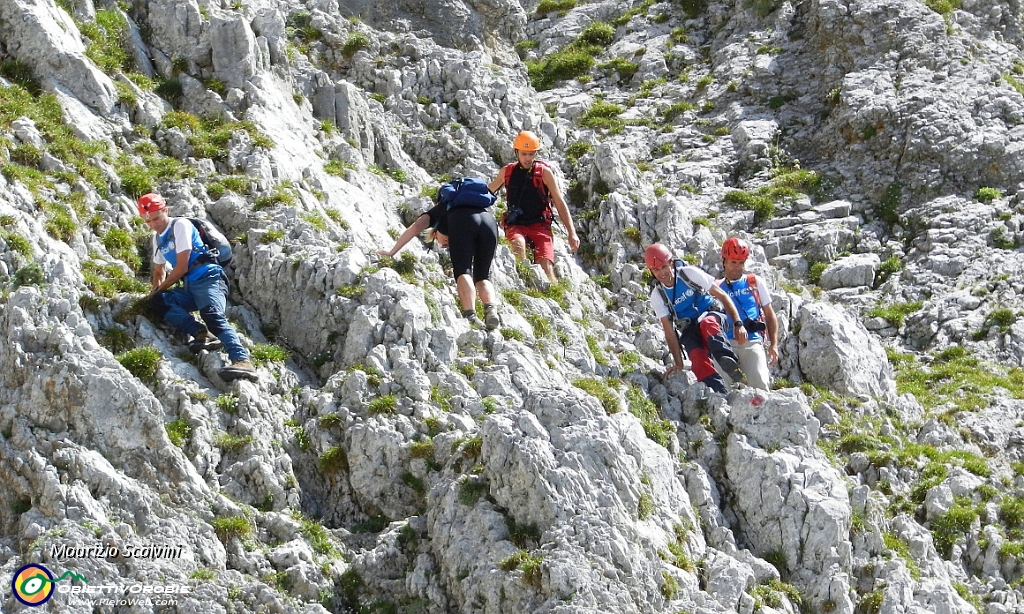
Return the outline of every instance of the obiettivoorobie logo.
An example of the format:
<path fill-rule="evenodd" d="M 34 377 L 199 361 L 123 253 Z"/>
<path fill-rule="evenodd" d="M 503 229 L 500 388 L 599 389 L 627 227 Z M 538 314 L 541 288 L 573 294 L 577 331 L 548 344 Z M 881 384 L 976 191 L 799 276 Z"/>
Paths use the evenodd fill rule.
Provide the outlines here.
<path fill-rule="evenodd" d="M 44 565 L 34 564 L 29 564 L 20 568 L 14 575 L 11 583 L 12 593 L 21 603 L 31 607 L 42 605 L 50 599 L 54 592 L 54 584 L 69 577 L 88 583 L 85 578 L 68 570 L 55 581 L 51 572 Z"/>

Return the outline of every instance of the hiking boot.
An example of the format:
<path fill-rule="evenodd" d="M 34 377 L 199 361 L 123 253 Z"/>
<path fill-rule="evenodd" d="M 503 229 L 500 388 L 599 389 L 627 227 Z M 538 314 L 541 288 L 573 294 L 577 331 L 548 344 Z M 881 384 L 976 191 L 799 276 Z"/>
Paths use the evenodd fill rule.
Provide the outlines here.
<path fill-rule="evenodd" d="M 728 377 L 735 383 L 741 383 L 745 381 L 745 377 L 736 358 L 727 354 L 723 354 L 715 357 L 715 358 L 719 365 Z"/>
<path fill-rule="evenodd" d="M 699 381 L 702 383 L 714 392 L 724 395 L 728 394 L 728 390 L 721 376 L 716 373 L 712 374 Z"/>
<path fill-rule="evenodd" d="M 257 381 L 258 377 L 255 368 L 249 360 L 242 360 L 238 361 L 233 361 L 230 366 L 224 366 L 217 374 L 226 382 L 241 378 L 249 379 L 251 381 Z"/>
<path fill-rule="evenodd" d="M 707 346 L 711 355 L 729 378 L 735 383 L 740 383 L 745 382 L 745 377 L 740 367 L 738 359 L 731 346 L 724 334 L 720 334 L 711 336 L 707 338 Z"/>
<path fill-rule="evenodd" d="M 472 329 L 484 329 L 484 324 L 479 318 L 476 314 L 474 310 L 464 310 L 462 313 L 463 316 Z"/>
<path fill-rule="evenodd" d="M 492 331 L 498 328 L 502 323 L 501 318 L 496 305 L 491 304 L 485 305 L 484 310 L 485 317 L 484 319 L 487 330 Z"/>
<path fill-rule="evenodd" d="M 221 348 L 223 344 L 220 340 L 207 331 L 204 331 L 197 335 L 189 342 L 188 347 L 191 353 L 197 355 L 203 351 L 213 351 Z"/>

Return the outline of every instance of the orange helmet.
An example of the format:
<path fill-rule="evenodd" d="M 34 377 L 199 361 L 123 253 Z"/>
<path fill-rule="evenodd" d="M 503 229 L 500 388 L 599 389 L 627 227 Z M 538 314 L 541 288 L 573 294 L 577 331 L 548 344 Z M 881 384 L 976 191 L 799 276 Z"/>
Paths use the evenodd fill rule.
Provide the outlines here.
<path fill-rule="evenodd" d="M 542 147 L 540 139 L 534 132 L 528 131 L 521 131 L 515 138 L 513 142 L 513 148 L 520 151 L 533 152 L 539 151 Z"/>
<path fill-rule="evenodd" d="M 652 270 L 660 267 L 666 263 L 672 261 L 672 253 L 667 247 L 660 243 L 656 243 L 649 246 L 645 251 L 644 257 L 647 268 Z"/>
<path fill-rule="evenodd" d="M 166 206 L 164 199 L 159 194 L 153 193 L 147 193 L 140 197 L 137 203 L 139 215 L 164 209 Z"/>
<path fill-rule="evenodd" d="M 730 237 L 722 244 L 721 253 L 722 259 L 735 260 L 745 260 L 749 257 L 750 249 L 746 241 L 735 237 Z"/>

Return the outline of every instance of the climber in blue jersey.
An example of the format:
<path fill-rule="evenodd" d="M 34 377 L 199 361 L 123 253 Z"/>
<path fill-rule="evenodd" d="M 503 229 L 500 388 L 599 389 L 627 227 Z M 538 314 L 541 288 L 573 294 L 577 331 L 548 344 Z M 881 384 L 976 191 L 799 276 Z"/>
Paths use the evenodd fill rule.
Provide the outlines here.
<path fill-rule="evenodd" d="M 148 193 L 138 199 L 138 212 L 153 232 L 153 252 L 150 303 L 156 312 L 178 330 L 192 337 L 188 347 L 193 353 L 224 348 L 232 363 L 220 370 L 219 375 L 227 381 L 241 377 L 256 380 L 256 372 L 247 351 L 242 345 L 233 326 L 226 319 L 227 278 L 222 267 L 209 255 L 194 225 L 185 218 L 168 217 L 164 199 L 158 194 Z M 206 326 L 197 321 L 191 314 L 197 310 Z M 184 285 L 180 288 L 171 288 L 180 281 Z"/>
<path fill-rule="evenodd" d="M 684 368 L 682 348 L 687 352 L 695 378 L 714 391 L 725 394 L 727 387 L 711 362 L 713 357 L 735 382 L 744 380 L 738 361 L 723 331 L 736 325 L 737 338 L 742 342 L 746 339 L 739 313 L 727 295 L 714 284 L 714 278 L 698 268 L 674 259 L 669 248 L 656 242 L 645 250 L 645 264 L 657 280 L 650 294 L 650 304 L 662 324 L 667 343 L 674 360 L 674 366 L 665 371 L 665 376 Z"/>
<path fill-rule="evenodd" d="M 746 241 L 732 236 L 724 242 L 721 249 L 723 261 L 724 277 L 715 282 L 731 299 L 742 316 L 748 339 L 743 345 L 736 340 L 732 330 L 726 331 L 748 384 L 756 388 L 768 390 L 770 385 L 769 366 L 778 362 L 777 343 L 778 322 L 772 304 L 772 298 L 766 283 L 761 277 L 750 273 L 744 274 L 745 265 L 750 253 L 750 248 Z"/>

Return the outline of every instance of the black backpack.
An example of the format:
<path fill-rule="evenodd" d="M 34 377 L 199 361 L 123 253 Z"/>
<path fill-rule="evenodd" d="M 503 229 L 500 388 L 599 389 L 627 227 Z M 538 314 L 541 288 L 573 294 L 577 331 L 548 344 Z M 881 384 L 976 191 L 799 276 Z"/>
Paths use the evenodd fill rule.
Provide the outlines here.
<path fill-rule="evenodd" d="M 195 261 L 193 265 L 208 262 L 224 267 L 232 261 L 232 252 L 229 240 L 213 224 L 202 218 L 181 218 L 190 222 L 196 229 L 205 248 L 205 253 Z"/>
<path fill-rule="evenodd" d="M 198 218 L 186 218 L 195 226 L 203 243 L 207 250 L 206 255 L 211 261 L 223 267 L 229 264 L 232 259 L 232 251 L 228 239 L 210 222 L 204 219 Z"/>

